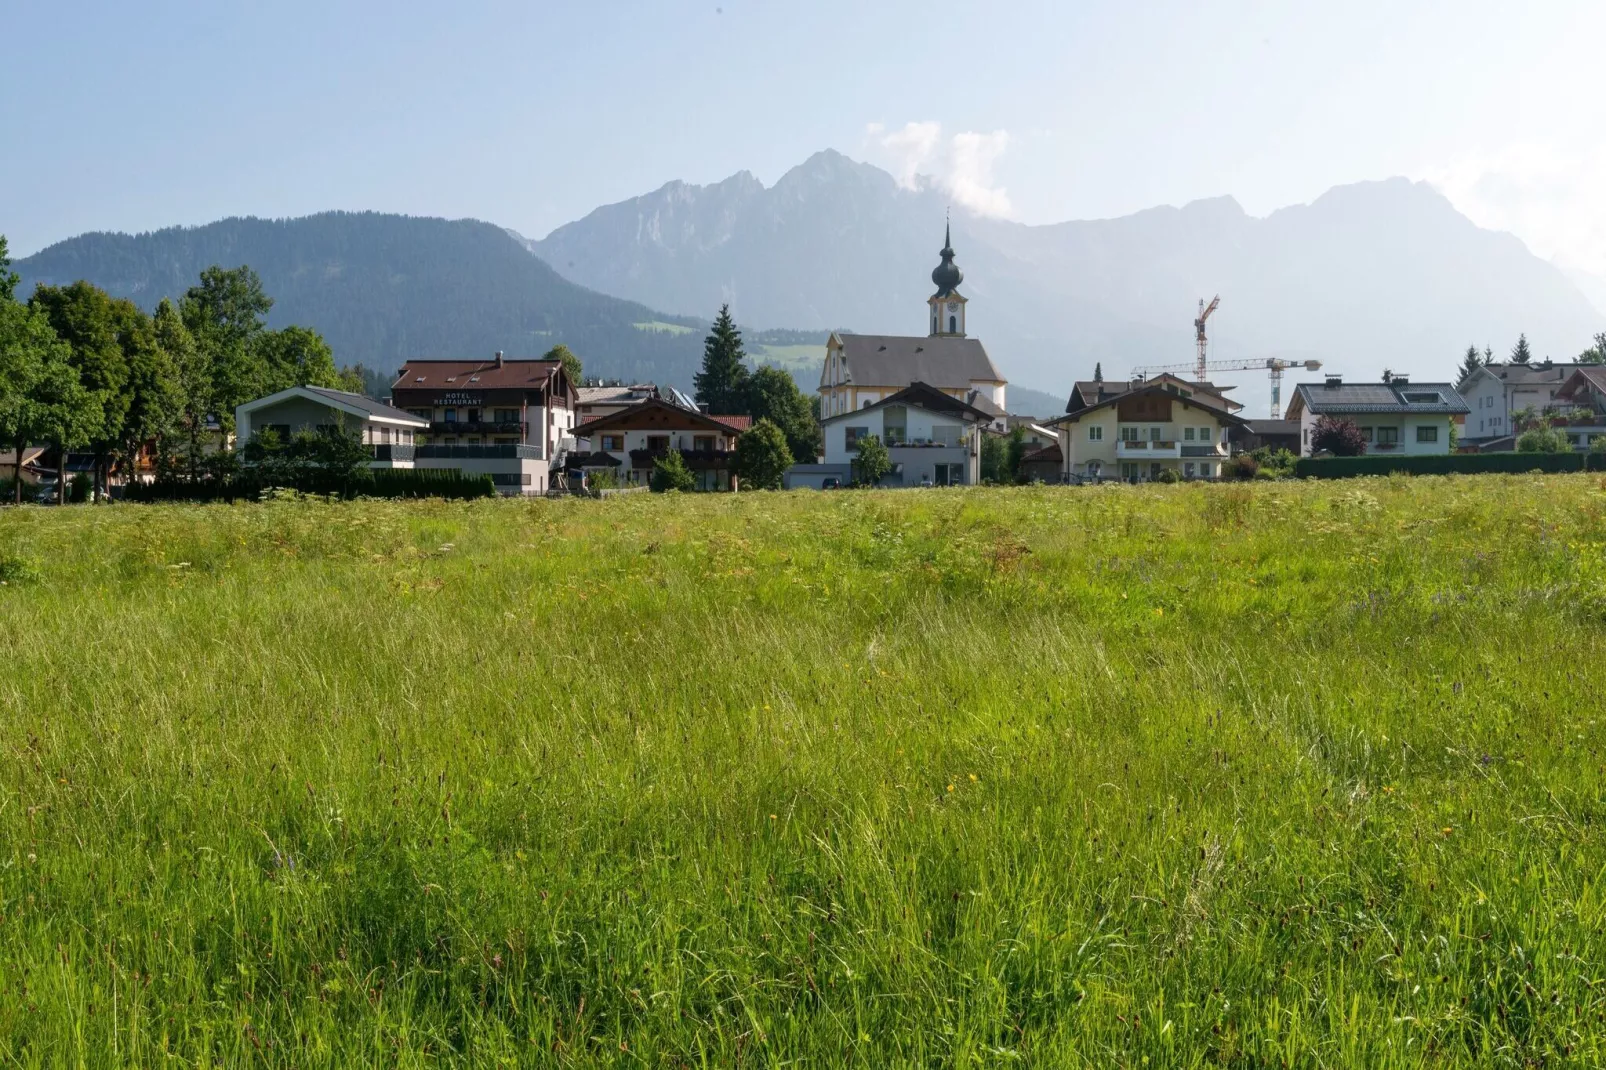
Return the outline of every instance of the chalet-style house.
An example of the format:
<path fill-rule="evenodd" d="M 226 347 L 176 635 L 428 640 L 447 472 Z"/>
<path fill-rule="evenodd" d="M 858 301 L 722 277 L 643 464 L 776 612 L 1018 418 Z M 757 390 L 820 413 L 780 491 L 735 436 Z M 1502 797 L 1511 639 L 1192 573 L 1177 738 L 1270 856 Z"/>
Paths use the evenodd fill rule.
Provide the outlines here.
<path fill-rule="evenodd" d="M 1061 474 L 1065 481 L 1118 477 L 1134 483 L 1162 479 L 1169 469 L 1185 480 L 1219 478 L 1221 465 L 1228 459 L 1228 431 L 1245 423 L 1232 409 L 1241 408 L 1208 384 L 1190 383 L 1169 375 L 1147 380 L 1113 383 L 1077 383 L 1064 414 L 1051 422 L 1058 428 Z M 1028 458 L 1040 468 L 1039 458 Z"/>
<path fill-rule="evenodd" d="M 1588 450 L 1597 436 L 1606 435 L 1606 365 L 1577 365 L 1562 387 L 1556 391 L 1548 414 L 1541 414 L 1555 427 L 1565 430 L 1575 450 Z"/>
<path fill-rule="evenodd" d="M 488 361 L 421 359 L 407 362 L 392 388 L 393 404 L 428 423 L 416 446 L 417 468 L 459 468 L 468 474 L 489 474 L 503 494 L 542 495 L 550 488 L 553 471 L 561 472 L 566 451 L 570 448 L 578 403 L 577 392 L 559 361 L 505 359 L 501 352 Z"/>
<path fill-rule="evenodd" d="M 1007 382 L 992 361 L 980 341 L 966 336 L 966 298 L 958 291 L 964 276 L 955 263 L 950 231 L 932 278 L 938 289 L 928 300 L 929 336 L 861 335 L 837 331 L 830 336 L 819 386 L 822 420 L 872 406 L 915 383 L 923 383 L 986 413 L 994 430 L 1005 431 Z"/>
<path fill-rule="evenodd" d="M 566 466 L 571 472 L 614 471 L 621 486 L 647 485 L 657 459 L 672 449 L 679 451 L 686 465 L 697 478 L 697 490 L 730 490 L 732 465 L 737 438 L 752 424 L 750 416 L 715 416 L 653 397 L 584 423 L 573 429 L 582 449 L 569 457 Z"/>
<path fill-rule="evenodd" d="M 887 448 L 894 469 L 881 483 L 890 487 L 975 485 L 980 479 L 980 435 L 993 424 L 993 414 L 934 386 L 917 382 L 884 398 L 822 420 L 824 463 L 794 465 L 787 473 L 785 484 L 788 488 L 821 487 L 829 482 L 844 486 L 854 481 L 853 465 L 860 440 L 876 435 Z"/>
<path fill-rule="evenodd" d="M 1295 389 L 1284 417 L 1300 426 L 1300 455 L 1309 456 L 1313 451 L 1311 440 L 1318 418 L 1351 419 L 1367 438 L 1367 453 L 1397 453 L 1401 455 L 1448 454 L 1452 427 L 1463 423 L 1471 409 L 1450 383 L 1411 384 L 1407 379 L 1396 375 L 1389 383 L 1346 384 L 1337 375 L 1328 376 L 1324 384 L 1299 384 Z"/>
<path fill-rule="evenodd" d="M 1512 437 L 1519 431 L 1514 422 L 1515 415 L 1529 409 L 1538 414 L 1554 406 L 1559 392 L 1581 365 L 1546 361 L 1523 364 L 1515 363 L 1492 363 L 1479 368 L 1457 390 L 1470 409 L 1465 424 L 1465 438 L 1468 443 L 1484 446 L 1494 440 Z"/>
<path fill-rule="evenodd" d="M 360 435 L 362 442 L 373 450 L 372 468 L 412 468 L 415 464 L 416 438 L 430 426 L 426 419 L 359 394 L 313 386 L 296 386 L 246 403 L 235 408 L 235 433 L 237 446 L 242 449 L 258 432 L 272 431 L 282 443 L 298 433 L 332 427 Z"/>
<path fill-rule="evenodd" d="M 660 389 L 654 384 L 637 384 L 631 385 L 616 384 L 610 385 L 581 386 L 577 388 L 577 406 L 576 425 L 582 424 L 602 416 L 609 415 L 648 399 L 663 397 Z"/>

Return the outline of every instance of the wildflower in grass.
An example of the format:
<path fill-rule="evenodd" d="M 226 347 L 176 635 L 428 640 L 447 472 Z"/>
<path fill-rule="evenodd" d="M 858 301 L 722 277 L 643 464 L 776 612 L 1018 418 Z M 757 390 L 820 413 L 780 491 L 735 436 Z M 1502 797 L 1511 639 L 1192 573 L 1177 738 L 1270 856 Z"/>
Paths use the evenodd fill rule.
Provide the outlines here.
<path fill-rule="evenodd" d="M 955 786 L 951 783 L 947 785 L 947 791 L 951 793 L 955 790 Z"/>
<path fill-rule="evenodd" d="M 1450 836 L 1453 831 L 1453 827 L 1444 827 L 1442 830 L 1442 834 L 1446 837 Z"/>
<path fill-rule="evenodd" d="M 973 773 L 969 775 L 969 779 L 973 782 L 978 782 L 978 778 L 977 775 Z"/>

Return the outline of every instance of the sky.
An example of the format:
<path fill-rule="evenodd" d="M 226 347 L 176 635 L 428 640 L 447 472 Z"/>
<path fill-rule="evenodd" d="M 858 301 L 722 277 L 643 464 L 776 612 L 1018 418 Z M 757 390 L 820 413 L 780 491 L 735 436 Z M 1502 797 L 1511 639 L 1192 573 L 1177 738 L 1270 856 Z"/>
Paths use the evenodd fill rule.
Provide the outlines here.
<path fill-rule="evenodd" d="M 1400 175 L 1431 181 L 1478 223 L 1518 234 L 1536 253 L 1606 285 L 1606 93 L 1600 89 L 1599 42 L 1606 38 L 1606 4 L 1596 0 L 1419 0 L 1132 2 L 1112 0 L 923 0 L 474 2 L 87 2 L 71 5 L 3 2 L 0 9 L 0 223 L 18 256 L 87 230 L 139 231 L 236 215 L 289 216 L 339 208 L 487 219 L 536 238 L 600 205 L 644 193 L 674 179 L 708 183 L 747 169 L 767 183 L 827 146 L 883 166 L 906 181 L 931 175 L 965 208 L 1031 223 L 1103 217 L 1228 193 L 1256 215 L 1313 199 L 1335 184 Z"/>

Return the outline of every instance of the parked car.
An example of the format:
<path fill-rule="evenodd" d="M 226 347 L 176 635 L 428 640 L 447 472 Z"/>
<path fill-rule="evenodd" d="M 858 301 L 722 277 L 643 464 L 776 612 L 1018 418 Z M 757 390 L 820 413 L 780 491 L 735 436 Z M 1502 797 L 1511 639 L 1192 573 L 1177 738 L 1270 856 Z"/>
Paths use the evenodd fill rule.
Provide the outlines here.
<path fill-rule="evenodd" d="M 822 479 L 821 486 L 821 490 L 837 490 L 842 489 L 843 484 L 839 476 L 829 476 Z"/>

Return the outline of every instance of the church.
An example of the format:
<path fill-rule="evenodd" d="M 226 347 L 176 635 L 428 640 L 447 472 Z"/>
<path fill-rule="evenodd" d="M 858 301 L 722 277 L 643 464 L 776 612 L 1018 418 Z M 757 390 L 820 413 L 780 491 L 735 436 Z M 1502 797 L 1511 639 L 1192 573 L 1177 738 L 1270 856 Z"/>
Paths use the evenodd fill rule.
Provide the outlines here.
<path fill-rule="evenodd" d="M 955 260 L 950 225 L 932 279 L 937 291 L 929 298 L 928 336 L 861 335 L 837 331 L 830 336 L 819 386 L 822 420 L 867 408 L 919 382 L 986 413 L 993 430 L 1006 432 L 1006 382 L 979 340 L 968 337 L 966 327 L 967 300 L 960 290 L 964 277 Z"/>

